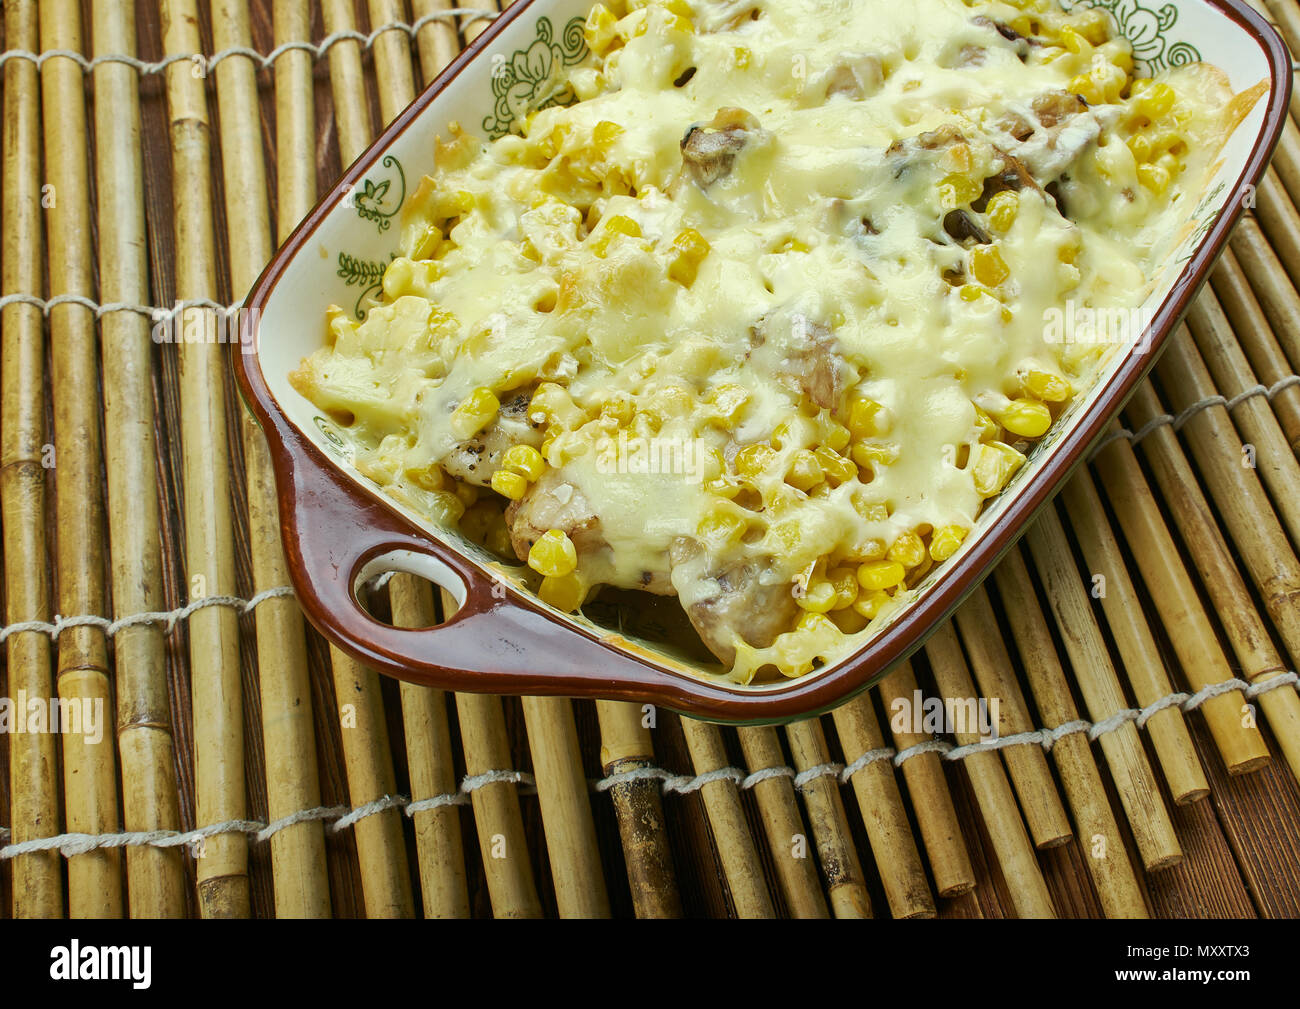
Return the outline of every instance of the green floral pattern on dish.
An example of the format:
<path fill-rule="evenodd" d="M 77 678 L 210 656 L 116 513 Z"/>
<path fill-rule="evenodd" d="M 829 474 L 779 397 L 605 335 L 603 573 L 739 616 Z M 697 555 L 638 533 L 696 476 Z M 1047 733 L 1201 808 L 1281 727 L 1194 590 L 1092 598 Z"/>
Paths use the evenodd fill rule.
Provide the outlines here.
<path fill-rule="evenodd" d="M 389 198 L 393 188 L 394 179 L 390 177 L 379 180 L 365 179 L 358 188 L 354 189 L 350 196 L 351 204 L 362 219 L 373 222 L 381 234 L 389 230 L 393 218 L 398 215 L 406 196 L 406 181 L 404 171 L 399 160 L 391 155 L 386 155 L 381 162 L 382 167 L 396 170 L 396 180 L 400 185 L 400 190 L 394 199 Z"/>
<path fill-rule="evenodd" d="M 337 276 L 343 278 L 347 287 L 360 286 L 361 290 L 354 307 L 354 314 L 358 320 L 363 319 L 366 313 L 361 304 L 370 295 L 382 289 L 383 277 L 387 267 L 386 263 L 362 259 L 345 252 L 339 252 Z"/>
<path fill-rule="evenodd" d="M 550 18 L 540 17 L 536 26 L 536 39 L 525 49 L 517 50 L 511 55 L 497 54 L 492 57 L 492 90 L 494 99 L 493 112 L 483 120 L 483 128 L 489 138 L 496 139 L 518 129 L 527 114 L 539 109 L 573 104 L 576 98 L 564 70 L 581 62 L 588 54 L 582 17 L 574 17 L 567 22 L 559 39 L 554 39 Z"/>
<path fill-rule="evenodd" d="M 1154 74 L 1170 68 L 1201 61 L 1199 49 L 1184 41 L 1173 41 L 1167 33 L 1178 22 L 1179 12 L 1175 4 L 1167 3 L 1156 9 L 1144 6 L 1139 0 L 1066 0 L 1064 5 L 1069 9 L 1084 7 L 1104 10 L 1110 14 L 1118 30 L 1132 45 L 1135 60 L 1141 63 L 1149 73 Z"/>

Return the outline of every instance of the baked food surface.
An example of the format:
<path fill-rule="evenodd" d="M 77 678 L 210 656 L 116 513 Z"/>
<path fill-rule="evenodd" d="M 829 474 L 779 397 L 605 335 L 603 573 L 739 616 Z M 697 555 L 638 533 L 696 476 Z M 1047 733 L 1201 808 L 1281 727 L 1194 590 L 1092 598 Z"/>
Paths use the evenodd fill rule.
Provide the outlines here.
<path fill-rule="evenodd" d="M 454 127 L 432 152 L 433 170 L 404 207 L 402 246 L 363 322 L 332 309 L 325 344 L 291 376 L 296 388 L 344 428 L 357 469 L 395 499 L 517 565 L 515 574 L 549 604 L 574 612 L 614 589 L 676 598 L 696 635 L 734 680 L 801 675 L 852 650 L 932 569 L 957 553 L 982 512 L 1114 354 L 1142 336 L 1141 305 L 1230 126 L 1234 98 L 1218 70 L 1194 63 L 1151 80 L 1135 78 L 1132 50 L 1101 11 L 1040 0 L 985 2 L 954 0 L 659 0 L 595 5 L 586 21 L 587 59 L 567 73 L 577 103 L 530 113 L 511 134 L 490 142 Z"/>

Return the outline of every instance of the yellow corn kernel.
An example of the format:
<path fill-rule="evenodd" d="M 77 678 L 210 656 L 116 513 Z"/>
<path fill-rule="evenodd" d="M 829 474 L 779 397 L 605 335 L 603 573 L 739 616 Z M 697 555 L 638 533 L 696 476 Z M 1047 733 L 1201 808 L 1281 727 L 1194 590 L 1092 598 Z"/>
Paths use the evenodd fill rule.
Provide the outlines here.
<path fill-rule="evenodd" d="M 741 449 L 736 455 L 734 461 L 735 470 L 738 475 L 752 479 L 759 477 L 775 463 L 778 454 L 770 446 L 761 444 L 751 444 Z"/>
<path fill-rule="evenodd" d="M 852 458 L 859 465 L 865 468 L 870 468 L 876 465 L 889 465 L 897 461 L 900 453 L 899 445 L 893 444 L 872 444 L 863 442 L 854 445 L 851 451 Z"/>
<path fill-rule="evenodd" d="M 1040 401 L 1058 403 L 1067 401 L 1073 394 L 1072 386 L 1063 378 L 1052 373 L 1035 370 L 1030 370 L 1025 376 L 1022 383 L 1026 392 Z"/>
<path fill-rule="evenodd" d="M 584 411 L 575 404 L 566 389 L 554 383 L 545 383 L 538 387 L 530 403 L 529 410 L 530 419 L 539 419 L 565 430 L 575 430 L 583 425 L 588 419 Z M 544 451 L 543 455 L 550 455 Z"/>
<path fill-rule="evenodd" d="M 546 603 L 564 612 L 573 612 L 583 603 L 586 593 L 586 588 L 581 579 L 575 572 L 561 577 L 544 577 L 538 591 L 539 597 Z"/>
<path fill-rule="evenodd" d="M 904 567 L 901 563 L 891 560 L 864 563 L 857 568 L 857 576 L 860 586 L 868 591 L 889 589 L 895 587 L 903 582 L 906 574 Z"/>
<path fill-rule="evenodd" d="M 1176 97 L 1174 90 L 1168 85 L 1164 83 L 1155 83 L 1144 90 L 1138 98 L 1136 103 L 1139 110 L 1153 120 L 1163 117 L 1172 110 Z"/>
<path fill-rule="evenodd" d="M 990 417 L 988 413 L 976 406 L 976 425 L 979 441 L 984 442 L 995 439 L 1000 435 L 1001 429 L 999 424 Z"/>
<path fill-rule="evenodd" d="M 502 458 L 502 467 L 524 477 L 531 482 L 538 480 L 544 471 L 545 463 L 540 452 L 530 445 L 518 444 L 508 449 Z"/>
<path fill-rule="evenodd" d="M 850 461 L 829 448 L 823 446 L 816 449 L 813 454 L 828 478 L 833 480 L 837 483 L 843 483 L 858 475 L 856 466 Z"/>
<path fill-rule="evenodd" d="M 886 603 L 890 601 L 892 597 L 884 590 L 869 590 L 860 594 L 852 605 L 853 610 L 861 616 L 869 620 L 874 619 L 879 613 Z"/>
<path fill-rule="evenodd" d="M 741 413 L 752 397 L 750 392 L 741 386 L 733 384 L 725 384 L 714 387 L 707 395 L 706 399 L 717 411 L 718 416 L 728 425 L 737 424 Z"/>
<path fill-rule="evenodd" d="M 941 562 L 951 557 L 957 550 L 968 534 L 968 530 L 960 526 L 952 525 L 945 525 L 935 530 L 931 537 L 929 552 L 932 559 L 936 562 Z"/>
<path fill-rule="evenodd" d="M 850 406 L 848 429 L 855 438 L 864 438 L 887 434 L 892 426 L 888 410 L 878 402 L 859 396 L 853 400 Z"/>
<path fill-rule="evenodd" d="M 593 128 L 592 137 L 593 143 L 600 148 L 607 150 L 625 131 L 623 127 L 616 123 L 606 120 L 602 120 Z"/>
<path fill-rule="evenodd" d="M 852 605 L 859 595 L 859 586 L 855 569 L 848 566 L 840 566 L 827 571 L 826 581 L 834 588 L 836 598 L 831 610 L 837 611 L 846 609 Z"/>
<path fill-rule="evenodd" d="M 990 288 L 996 288 L 1009 277 L 1010 271 L 997 247 L 992 245 L 982 245 L 975 248 L 971 255 L 971 272 L 978 282 Z"/>
<path fill-rule="evenodd" d="M 492 475 L 490 483 L 493 490 L 512 501 L 518 501 L 527 493 L 528 482 L 522 475 L 503 469 L 499 469 Z"/>
<path fill-rule="evenodd" d="M 590 49 L 599 54 L 612 42 L 615 36 L 614 26 L 617 20 L 613 13 L 603 4 L 598 3 L 591 9 L 584 26 L 584 37 Z"/>
<path fill-rule="evenodd" d="M 853 507 L 866 522 L 883 522 L 889 520 L 889 507 L 884 503 L 865 500 L 861 495 L 854 495 L 853 500 Z M 881 546 L 880 556 L 884 556 L 884 545 Z"/>
<path fill-rule="evenodd" d="M 1090 105 L 1096 105 L 1105 104 L 1106 97 L 1103 89 L 1091 75 L 1085 74 L 1073 78 L 1068 87 L 1069 91 L 1080 96 Z"/>
<path fill-rule="evenodd" d="M 500 406 L 499 400 L 491 390 L 485 387 L 480 387 L 469 394 L 455 409 L 450 420 L 451 429 L 461 439 L 470 439 L 484 428 L 497 416 Z"/>
<path fill-rule="evenodd" d="M 887 556 L 889 560 L 897 562 L 908 568 L 918 567 L 926 559 L 926 551 L 924 543 L 915 532 L 909 531 L 902 534 L 889 549 Z"/>
<path fill-rule="evenodd" d="M 796 594 L 796 601 L 800 608 L 810 612 L 822 614 L 830 612 L 834 607 L 837 600 L 837 594 L 835 588 L 828 580 L 815 580 L 810 583 L 803 592 Z"/>
<path fill-rule="evenodd" d="M 701 520 L 697 528 L 698 536 L 710 546 L 721 547 L 738 543 L 748 530 L 748 524 L 737 512 L 737 507 L 733 505 L 729 507 L 718 505 L 710 509 Z"/>
<path fill-rule="evenodd" d="M 824 481 L 825 475 L 823 468 L 813 452 L 806 450 L 799 450 L 793 457 L 790 469 L 786 477 L 786 482 L 797 488 L 806 492 Z"/>
<path fill-rule="evenodd" d="M 1048 431 L 1052 423 L 1052 416 L 1047 406 L 1038 400 L 1029 398 L 1020 398 L 1011 401 L 1007 407 L 1003 409 L 998 418 L 1003 427 L 1011 433 L 1024 438 L 1039 438 Z"/>
<path fill-rule="evenodd" d="M 1148 135 L 1138 132 L 1128 139 L 1127 144 L 1136 162 L 1140 164 L 1151 160 L 1153 152 L 1153 147 Z"/>
<path fill-rule="evenodd" d="M 988 292 L 983 288 L 975 284 L 965 284 L 960 288 L 959 293 L 960 298 L 966 302 L 974 302 L 985 296 Z"/>
<path fill-rule="evenodd" d="M 981 195 L 983 187 L 968 176 L 959 174 L 952 174 L 945 177 L 939 185 L 939 191 L 941 204 L 945 210 L 952 210 L 969 204 Z"/>
<path fill-rule="evenodd" d="M 688 288 L 692 285 L 698 273 L 699 266 L 712 249 L 709 243 L 696 229 L 688 228 L 680 232 L 673 241 L 672 246 L 674 254 L 669 264 L 668 272 L 670 279 Z"/>
<path fill-rule="evenodd" d="M 487 548 L 500 556 L 509 558 L 513 561 L 516 557 L 509 529 L 504 520 L 504 516 L 499 516 L 489 530 L 484 544 Z"/>
<path fill-rule="evenodd" d="M 975 488 L 982 497 L 992 497 L 1003 489 L 1010 478 L 1025 461 L 1025 457 L 1012 447 L 1000 442 L 995 442 L 980 445 L 975 453 L 972 469 Z"/>
<path fill-rule="evenodd" d="M 752 59 L 752 54 L 751 50 L 745 47 L 734 47 L 732 55 L 732 65 L 738 69 L 745 69 L 750 66 Z"/>
<path fill-rule="evenodd" d="M 478 501 L 479 493 L 479 489 L 476 485 L 468 484 L 457 481 L 452 489 L 455 496 L 462 504 L 466 508 L 473 506 Z"/>
<path fill-rule="evenodd" d="M 1137 169 L 1137 174 L 1139 181 L 1156 195 L 1162 195 L 1167 189 L 1171 181 L 1169 172 L 1164 168 L 1158 165 L 1148 164 L 1138 164 Z"/>
<path fill-rule="evenodd" d="M 1018 195 L 1012 191 L 1008 190 L 997 194 L 990 200 L 986 208 L 992 228 L 1002 234 L 1006 234 L 1013 226 L 1018 214 L 1020 203 Z"/>
<path fill-rule="evenodd" d="M 850 607 L 845 609 L 832 611 L 829 616 L 842 633 L 848 635 L 857 633 L 865 629 L 869 622 L 867 618 L 857 613 L 855 609 Z"/>
<path fill-rule="evenodd" d="M 828 616 L 810 611 L 801 615 L 796 625 L 796 631 L 809 635 L 816 634 L 825 634 L 838 631 Z"/>
<path fill-rule="evenodd" d="M 1073 27 L 1066 25 L 1060 29 L 1060 40 L 1065 49 L 1072 53 L 1080 53 L 1090 50 L 1091 46 Z"/>
<path fill-rule="evenodd" d="M 823 439 L 824 445 L 832 451 L 837 453 L 844 452 L 851 440 L 851 432 L 844 426 L 834 421 L 828 421 Z"/>
<path fill-rule="evenodd" d="M 574 544 L 564 532 L 558 529 L 551 529 L 546 532 L 533 543 L 528 555 L 528 563 L 531 568 L 547 577 L 563 577 L 574 572 L 577 566 L 577 553 Z"/>

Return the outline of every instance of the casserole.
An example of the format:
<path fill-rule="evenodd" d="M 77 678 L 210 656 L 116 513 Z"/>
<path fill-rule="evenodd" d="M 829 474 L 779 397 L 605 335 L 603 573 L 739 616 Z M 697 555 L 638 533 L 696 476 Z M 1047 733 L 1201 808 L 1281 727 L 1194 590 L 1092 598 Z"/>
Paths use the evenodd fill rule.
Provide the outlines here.
<path fill-rule="evenodd" d="M 413 176 L 429 159 L 434 136 L 448 134 L 450 122 L 479 124 L 485 136 L 506 135 L 540 107 L 564 105 L 576 98 L 570 73 L 587 59 L 586 4 L 534 4 L 513 8 L 394 124 L 292 238 L 254 290 L 243 326 L 244 350 L 238 361 L 241 386 L 270 439 L 281 490 L 287 555 L 306 614 L 334 641 L 381 671 L 454 689 L 581 694 L 649 700 L 727 721 L 785 718 L 825 708 L 869 683 L 905 654 L 968 592 L 1093 441 L 1144 371 L 1206 273 L 1278 136 L 1288 88 L 1288 63 L 1277 37 L 1248 10 L 1233 3 L 1186 3 L 1162 8 L 1159 16 L 1135 4 L 1114 5 L 1115 26 L 1132 43 L 1133 55 L 1153 68 L 1186 63 L 1196 51 L 1223 69 L 1235 94 L 1253 89 L 1198 191 L 1189 195 L 1175 235 L 1155 270 L 1144 310 L 1153 319 L 1142 338 L 1105 361 L 1097 381 L 1062 412 L 1000 495 L 984 508 L 951 559 L 919 574 L 903 602 L 881 616 L 859 647 L 787 682 L 732 682 L 624 622 L 646 608 L 640 604 L 597 620 L 585 611 L 571 618 L 536 600 L 488 551 L 426 517 L 412 500 L 380 494 L 373 468 L 363 467 L 337 417 L 315 408 L 287 379 L 320 344 L 320 329 L 306 324 L 335 302 L 363 316 L 369 296 L 383 292 L 387 265 L 394 257 L 403 201 L 422 199 Z M 383 569 L 410 570 L 445 586 L 462 608 L 440 628 L 415 631 L 390 628 L 370 618 L 356 600 L 358 583 Z M 320 402 L 324 386 L 319 371 L 313 381 L 295 383 Z"/>

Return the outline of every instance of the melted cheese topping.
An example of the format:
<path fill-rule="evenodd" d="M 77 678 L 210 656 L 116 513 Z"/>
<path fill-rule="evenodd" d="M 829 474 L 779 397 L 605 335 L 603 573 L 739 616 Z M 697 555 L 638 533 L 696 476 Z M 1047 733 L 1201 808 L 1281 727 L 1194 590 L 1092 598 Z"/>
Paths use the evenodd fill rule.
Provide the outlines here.
<path fill-rule="evenodd" d="M 840 653 L 955 549 L 1046 428 L 1089 386 L 1113 345 L 1061 341 L 1061 308 L 1136 309 L 1150 289 L 1150 272 L 1189 215 L 1188 201 L 1223 138 L 1230 93 L 1211 67 L 1183 67 L 1159 83 L 1132 81 L 1131 49 L 1095 10 L 1066 14 L 1055 3 L 942 0 L 673 0 L 594 8 L 585 30 L 592 55 L 570 74 L 578 102 L 530 114 L 518 134 L 487 143 L 456 130 L 407 208 L 402 254 L 386 272 L 383 297 L 359 324 L 334 310 L 329 343 L 293 376 L 299 389 L 348 428 L 361 470 L 402 501 L 506 555 L 531 560 L 544 599 L 572 609 L 600 585 L 677 595 L 704 642 L 743 681 L 768 666 L 795 676 Z M 551 555 L 555 529 L 575 550 Z"/>

